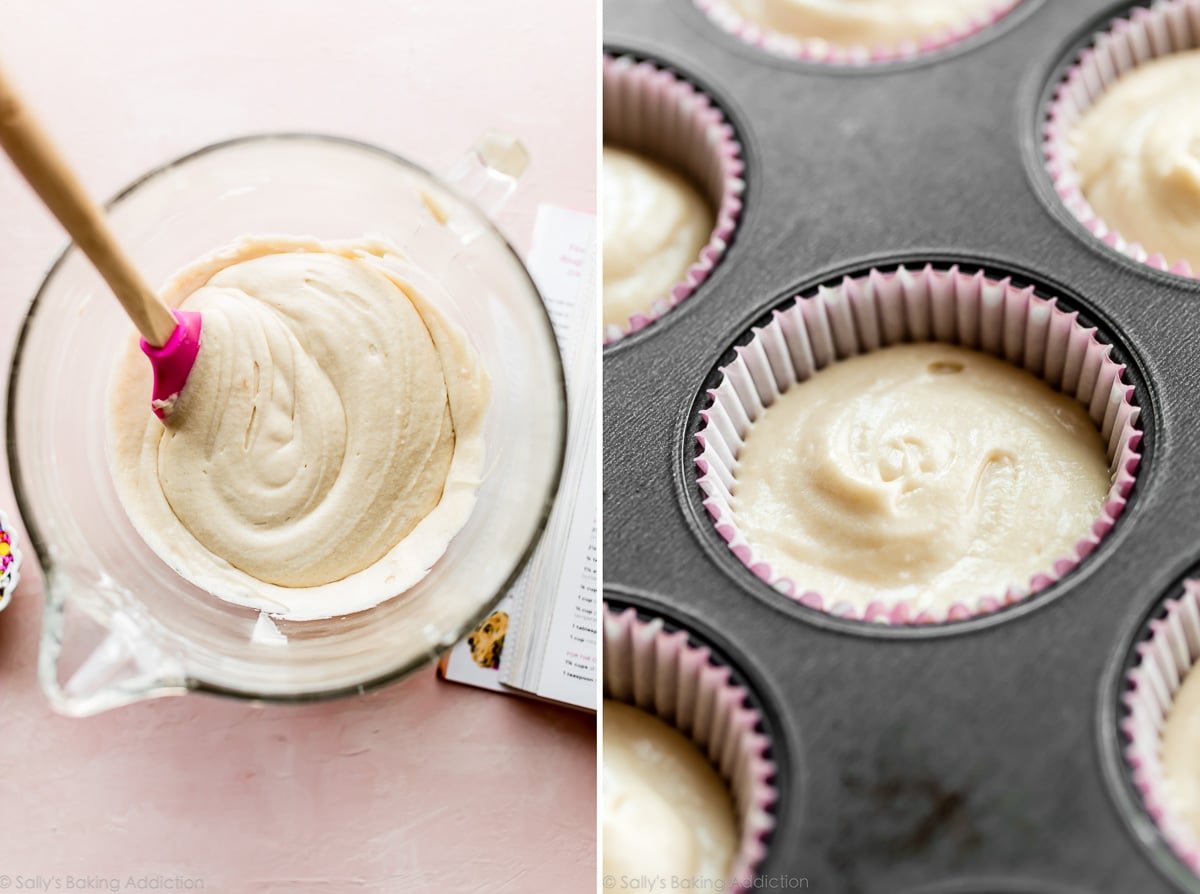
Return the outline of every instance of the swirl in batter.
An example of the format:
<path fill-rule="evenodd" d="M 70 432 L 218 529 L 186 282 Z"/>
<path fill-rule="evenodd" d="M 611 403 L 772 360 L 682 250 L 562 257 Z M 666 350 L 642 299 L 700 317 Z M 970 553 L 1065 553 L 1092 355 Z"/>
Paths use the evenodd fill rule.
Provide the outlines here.
<path fill-rule="evenodd" d="M 1185 260 L 1196 270 L 1200 270 L 1200 104 L 1197 100 L 1197 86 L 1200 82 L 1200 49 L 1164 56 L 1127 72 L 1083 115 L 1070 136 L 1071 152 L 1082 192 L 1101 219 L 1128 240 L 1137 243 L 1151 253 L 1160 253 L 1172 263 Z"/>
<path fill-rule="evenodd" d="M 863 608 L 875 599 L 891 605 L 905 599 L 917 610 L 938 609 L 1023 586 L 1073 549 L 1099 515 L 1111 483 L 1104 445 L 1083 405 L 1014 365 L 977 352 L 940 343 L 894 346 L 838 362 L 792 388 L 762 414 L 750 429 L 736 466 L 733 506 L 738 525 L 760 558 L 799 589 Z"/>
<path fill-rule="evenodd" d="M 245 240 L 180 272 L 164 290 L 167 303 L 203 313 L 201 348 L 186 386 L 163 423 L 147 411 L 151 368 L 133 344 L 115 368 L 110 407 L 110 458 L 117 491 L 135 528 L 164 560 L 191 582 L 225 599 L 296 619 L 331 616 L 363 609 L 411 587 L 427 573 L 469 516 L 482 467 L 482 424 L 489 394 L 488 380 L 467 340 L 424 296 L 434 284 L 420 284 L 422 274 L 387 247 L 372 243 L 328 243 L 284 238 Z"/>
<path fill-rule="evenodd" d="M 996 0 L 918 0 L 914 2 L 898 2 L 894 0 L 731 0 L 733 7 L 748 21 L 770 31 L 800 39 L 818 39 L 839 47 L 893 47 L 902 43 L 940 35 L 996 7 Z"/>

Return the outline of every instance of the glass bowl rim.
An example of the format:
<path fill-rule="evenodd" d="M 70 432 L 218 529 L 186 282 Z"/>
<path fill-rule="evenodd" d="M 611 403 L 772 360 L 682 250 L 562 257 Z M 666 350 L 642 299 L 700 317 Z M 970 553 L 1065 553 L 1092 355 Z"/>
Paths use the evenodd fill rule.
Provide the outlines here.
<path fill-rule="evenodd" d="M 455 644 L 494 609 L 525 568 L 540 541 L 560 491 L 569 429 L 569 404 L 563 362 L 545 300 L 521 256 L 491 218 L 438 175 L 403 156 L 358 138 L 308 131 L 283 131 L 247 134 L 209 143 L 149 169 L 117 192 L 100 206 L 106 213 L 120 206 L 143 186 L 203 157 L 240 146 L 275 142 L 328 144 L 373 155 L 433 181 L 461 203 L 509 254 L 534 295 L 538 296 L 540 314 L 535 314 L 554 348 L 555 383 L 562 418 L 554 469 L 536 524 L 528 541 L 501 587 L 463 624 L 448 633 Z M 42 298 L 76 243 L 69 239 L 45 273 L 24 313 L 10 363 L 5 409 L 6 447 L 10 479 L 17 508 L 46 583 L 39 650 L 44 648 L 48 617 L 61 609 L 51 597 L 48 584 L 55 567 L 25 486 L 15 438 L 16 395 L 27 341 Z M 433 662 L 441 653 L 423 653 L 385 673 L 356 684 L 293 693 L 259 692 L 214 684 L 189 675 L 183 682 L 185 691 L 210 693 L 236 699 L 278 703 L 318 702 L 375 690 L 404 678 Z M 160 694 L 152 688 L 143 695 L 147 698 Z M 179 689 L 166 686 L 161 695 Z M 39 657 L 39 676 L 43 660 Z"/>

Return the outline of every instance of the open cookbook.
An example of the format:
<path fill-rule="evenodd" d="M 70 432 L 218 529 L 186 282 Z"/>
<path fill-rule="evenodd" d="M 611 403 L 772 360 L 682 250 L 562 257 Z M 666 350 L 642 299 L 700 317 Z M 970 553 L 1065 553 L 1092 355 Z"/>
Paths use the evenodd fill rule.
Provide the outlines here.
<path fill-rule="evenodd" d="M 563 357 L 569 396 L 568 443 L 559 494 L 538 548 L 511 590 L 475 630 L 445 654 L 439 664 L 439 674 L 447 680 L 513 694 L 525 694 L 591 710 L 596 709 L 598 595 L 597 588 L 597 390 L 595 372 L 598 347 L 595 331 L 595 215 L 544 205 L 538 211 L 528 266 L 547 305 Z"/>

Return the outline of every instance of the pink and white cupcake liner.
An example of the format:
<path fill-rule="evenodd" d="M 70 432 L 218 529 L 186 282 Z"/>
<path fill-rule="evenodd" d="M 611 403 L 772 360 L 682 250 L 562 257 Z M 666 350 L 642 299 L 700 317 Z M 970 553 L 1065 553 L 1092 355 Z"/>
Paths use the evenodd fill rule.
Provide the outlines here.
<path fill-rule="evenodd" d="M 1083 194 L 1080 177 L 1074 167 L 1070 136 L 1081 118 L 1120 76 L 1141 65 L 1162 56 L 1200 47 L 1200 0 L 1159 0 L 1147 7 L 1137 6 L 1126 15 L 1113 21 L 1107 30 L 1097 35 L 1063 76 L 1047 111 L 1042 138 L 1043 160 L 1055 190 L 1067 210 L 1094 236 L 1106 245 L 1134 260 L 1156 269 L 1191 278 L 1200 276 L 1185 260 L 1167 258 L 1127 239 L 1101 219 Z"/>
<path fill-rule="evenodd" d="M 736 359 L 720 368 L 721 382 L 708 392 L 710 402 L 701 415 L 695 466 L 707 513 L 734 555 L 767 585 L 805 605 L 843 618 L 889 624 L 931 624 L 962 620 L 1016 603 L 1047 587 L 1077 567 L 1112 528 L 1125 506 L 1140 462 L 1138 416 L 1133 387 L 1124 381 L 1124 366 L 1111 359 L 1111 346 L 1100 341 L 1094 328 L 1083 327 L 1075 313 L 1005 279 L 927 265 L 919 269 L 876 270 L 823 287 L 774 313 L 769 323 L 753 329 L 750 341 L 736 348 Z M 803 583 L 779 575 L 740 530 L 731 504 L 740 449 L 756 420 L 782 393 L 836 360 L 906 341 L 940 341 L 997 355 L 1027 370 L 1084 404 L 1105 441 L 1113 481 L 1101 515 L 1071 551 L 1022 586 L 1017 581 L 1002 594 L 965 594 L 943 614 L 917 610 L 905 600 L 891 605 L 878 600 L 861 609 L 804 589 Z"/>
<path fill-rule="evenodd" d="M 804 62 L 843 66 L 865 66 L 906 61 L 937 51 L 974 36 L 1002 19 L 1018 6 L 1021 0 L 997 0 L 979 13 L 943 31 L 933 33 L 917 41 L 907 41 L 892 45 L 866 46 L 840 46 L 818 38 L 801 38 L 773 31 L 745 19 L 728 0 L 693 0 L 696 4 L 720 28 L 760 50 L 779 56 Z"/>
<path fill-rule="evenodd" d="M 0 511 L 0 611 L 7 607 L 20 580 L 21 552 L 18 545 L 18 537 L 16 531 L 5 514 Z"/>
<path fill-rule="evenodd" d="M 1126 711 L 1120 725 L 1126 739 L 1125 756 L 1131 770 L 1133 783 L 1140 795 L 1146 812 L 1158 827 L 1172 850 L 1194 872 L 1200 875 L 1200 843 L 1187 825 L 1171 810 L 1161 757 L 1161 742 L 1170 709 L 1187 675 L 1200 660 L 1200 580 L 1186 580 L 1181 593 L 1165 602 L 1165 614 L 1150 623 L 1148 636 L 1135 648 L 1141 659 L 1127 675 L 1123 701 Z"/>
<path fill-rule="evenodd" d="M 682 279 L 647 311 L 633 315 L 624 325 L 607 325 L 603 338 L 608 345 L 651 324 L 687 298 L 707 279 L 730 244 L 741 213 L 745 188 L 742 152 L 733 128 L 719 108 L 699 88 L 669 70 L 628 56 L 605 56 L 603 62 L 603 140 L 646 155 L 688 176 L 704 193 L 717 213 L 712 235 Z"/>
<path fill-rule="evenodd" d="M 767 853 L 767 837 L 775 826 L 773 811 L 778 795 L 772 781 L 777 770 L 769 755 L 770 741 L 760 730 L 762 716 L 750 701 L 748 691 L 734 680 L 729 667 L 716 661 L 709 647 L 693 645 L 684 630 L 668 631 L 662 619 L 642 620 L 632 607 L 617 612 L 605 604 L 603 619 L 603 661 L 604 697 L 627 703 L 655 715 L 691 738 L 728 783 L 738 812 L 741 841 L 728 877 L 737 886 L 750 887 Z"/>

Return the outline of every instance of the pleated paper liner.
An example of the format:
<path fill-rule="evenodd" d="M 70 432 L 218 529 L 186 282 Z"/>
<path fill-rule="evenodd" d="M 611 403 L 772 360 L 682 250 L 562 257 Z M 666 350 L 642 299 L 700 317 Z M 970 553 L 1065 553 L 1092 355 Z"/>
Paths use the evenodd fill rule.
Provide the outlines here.
<path fill-rule="evenodd" d="M 663 720 L 688 736 L 711 762 L 728 785 L 739 817 L 740 845 L 727 877 L 731 885 L 749 889 L 767 853 L 767 838 L 775 824 L 773 812 L 778 795 L 773 782 L 777 769 L 769 754 L 771 743 L 762 731 L 762 717 L 745 688 L 734 679 L 729 667 L 721 663 L 710 648 L 700 645 L 683 630 L 668 630 L 662 619 L 643 620 L 633 608 L 617 610 L 605 603 L 603 617 L 603 657 L 604 697 L 631 704 Z"/>
<path fill-rule="evenodd" d="M 607 345 L 650 325 L 693 294 L 710 275 L 731 242 L 740 217 L 744 190 L 742 151 L 733 128 L 717 105 L 698 87 L 667 68 L 634 57 L 605 55 L 603 62 L 603 141 L 645 155 L 676 171 L 697 185 L 715 211 L 715 224 L 711 236 L 681 280 L 643 312 L 634 314 L 622 325 L 608 325 L 603 335 Z"/>
<path fill-rule="evenodd" d="M 1188 579 L 1163 604 L 1163 608 L 1147 626 L 1146 635 L 1136 646 L 1138 661 L 1126 675 L 1122 702 L 1125 709 L 1119 725 L 1125 738 L 1125 755 L 1129 772 L 1146 812 L 1159 829 L 1167 843 L 1183 863 L 1200 877 L 1200 842 L 1179 815 L 1173 812 L 1161 756 L 1162 739 L 1170 710 L 1186 677 L 1200 661 L 1200 580 Z"/>
<path fill-rule="evenodd" d="M 993 612 L 1043 590 L 1079 566 L 1112 528 L 1125 507 L 1140 462 L 1138 416 L 1133 387 L 1125 382 L 1123 366 L 1111 358 L 1111 347 L 1054 300 L 1040 297 L 1031 286 L 1021 288 L 1006 279 L 995 280 L 984 273 L 926 267 L 870 272 L 827 285 L 776 310 L 767 324 L 753 329 L 749 341 L 736 348 L 736 359 L 719 369 L 720 383 L 712 390 L 697 433 L 696 475 L 713 526 L 735 556 L 768 586 L 806 605 L 844 618 L 895 625 L 944 623 Z M 1007 359 L 1081 402 L 1100 431 L 1109 460 L 1111 485 L 1100 515 L 1069 552 L 1027 581 L 1014 581 L 1004 592 L 965 594 L 944 611 L 918 610 L 908 602 L 873 601 L 864 608 L 831 600 L 777 573 L 739 529 L 731 504 L 739 452 L 754 422 L 785 391 L 837 360 L 891 345 L 913 341 L 955 344 Z"/>
<path fill-rule="evenodd" d="M 946 29 L 933 32 L 919 40 L 908 40 L 891 45 L 865 45 L 843 46 L 818 38 L 802 38 L 775 31 L 748 20 L 727 0 L 694 0 L 697 6 L 719 27 L 757 49 L 784 58 L 810 63 L 859 67 L 907 61 L 941 50 L 973 37 L 1001 20 L 1020 4 L 1021 0 L 998 0 L 981 11 Z"/>
<path fill-rule="evenodd" d="M 1080 176 L 1074 168 L 1070 137 L 1079 121 L 1121 76 L 1143 64 L 1163 56 L 1200 47 L 1200 0 L 1160 0 L 1148 6 L 1137 6 L 1126 15 L 1113 20 L 1107 29 L 1097 34 L 1063 75 L 1046 112 L 1042 137 L 1043 159 L 1056 193 L 1066 208 L 1096 239 L 1125 256 L 1156 269 L 1191 278 L 1200 276 L 1187 261 L 1154 253 L 1123 235 L 1103 220 L 1084 196 Z"/>

